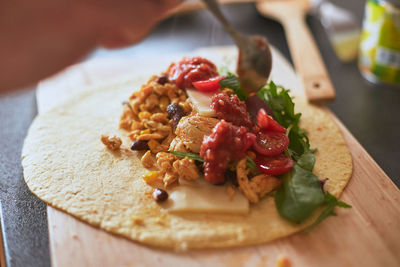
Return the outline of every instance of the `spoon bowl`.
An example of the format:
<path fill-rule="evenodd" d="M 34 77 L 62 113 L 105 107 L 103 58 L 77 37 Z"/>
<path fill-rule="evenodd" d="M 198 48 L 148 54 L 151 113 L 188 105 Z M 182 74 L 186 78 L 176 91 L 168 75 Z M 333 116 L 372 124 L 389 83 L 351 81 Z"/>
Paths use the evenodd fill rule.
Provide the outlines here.
<path fill-rule="evenodd" d="M 266 84 L 272 68 L 272 58 L 270 48 L 268 42 L 264 37 L 256 35 L 250 36 L 246 36 L 239 33 L 231 26 L 223 15 L 216 0 L 202 0 L 211 12 L 219 21 L 225 29 L 232 37 L 238 47 L 239 51 L 237 70 L 238 77 L 241 85 L 244 90 L 249 93 L 256 92 Z"/>
<path fill-rule="evenodd" d="M 272 66 L 272 57 L 269 45 L 265 38 L 261 36 L 257 35 L 253 35 L 249 37 L 246 37 L 245 42 L 248 42 L 239 47 L 239 54 L 237 68 L 237 72 L 240 83 L 244 90 L 245 90 L 249 93 L 257 91 L 265 85 L 268 79 Z"/>

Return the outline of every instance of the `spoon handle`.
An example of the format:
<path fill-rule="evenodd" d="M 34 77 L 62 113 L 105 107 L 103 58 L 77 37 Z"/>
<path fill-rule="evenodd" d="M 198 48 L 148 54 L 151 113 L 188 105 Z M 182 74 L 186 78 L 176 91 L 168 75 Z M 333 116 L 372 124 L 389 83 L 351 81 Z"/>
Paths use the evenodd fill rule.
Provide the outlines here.
<path fill-rule="evenodd" d="M 224 28 L 230 35 L 238 46 L 241 47 L 242 43 L 242 36 L 231 26 L 222 13 L 220 9 L 219 4 L 215 1 L 217 0 L 203 0 L 204 4 L 207 6 L 209 11 L 217 18 Z"/>

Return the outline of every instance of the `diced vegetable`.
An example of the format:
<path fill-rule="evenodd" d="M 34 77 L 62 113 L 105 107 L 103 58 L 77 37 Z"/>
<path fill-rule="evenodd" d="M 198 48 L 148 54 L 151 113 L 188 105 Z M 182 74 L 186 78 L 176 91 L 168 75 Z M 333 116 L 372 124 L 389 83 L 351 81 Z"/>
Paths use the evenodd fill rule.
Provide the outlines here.
<path fill-rule="evenodd" d="M 293 167 L 294 161 L 290 158 L 285 155 L 285 154 L 281 154 L 277 156 L 268 156 L 258 155 L 256 159 L 255 158 L 255 162 L 260 171 L 268 175 L 277 175 L 282 174 L 287 172 Z"/>
<path fill-rule="evenodd" d="M 288 146 L 289 144 L 289 139 L 284 133 L 280 132 L 271 132 L 263 131 L 259 133 L 258 133 L 256 137 L 255 141 L 253 145 L 253 148 L 259 153 L 266 156 L 273 156 L 281 154 Z"/>
<path fill-rule="evenodd" d="M 225 76 L 217 76 L 219 77 L 214 77 L 207 80 L 201 81 L 197 81 L 192 83 L 195 88 L 200 91 L 205 92 L 212 92 L 217 90 L 220 88 L 219 81 L 225 78 Z"/>
<path fill-rule="evenodd" d="M 260 128 L 264 130 L 279 132 L 284 133 L 286 132 L 286 129 L 283 127 L 270 116 L 267 113 L 264 109 L 260 109 L 257 115 L 257 123 Z"/>
<path fill-rule="evenodd" d="M 142 176 L 142 178 L 145 182 L 149 184 L 155 182 L 158 178 L 160 174 L 160 171 L 150 171 L 146 173 Z"/>

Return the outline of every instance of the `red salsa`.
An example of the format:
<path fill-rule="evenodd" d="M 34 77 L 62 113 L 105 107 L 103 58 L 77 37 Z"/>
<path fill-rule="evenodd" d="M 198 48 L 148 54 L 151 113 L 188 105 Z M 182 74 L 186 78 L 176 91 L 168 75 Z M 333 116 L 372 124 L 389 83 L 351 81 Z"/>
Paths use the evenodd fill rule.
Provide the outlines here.
<path fill-rule="evenodd" d="M 249 133 L 244 126 L 238 127 L 222 119 L 213 129 L 211 134 L 209 136 L 205 136 L 201 146 L 200 157 L 204 159 L 204 174 L 205 180 L 213 184 L 221 184 L 225 182 L 225 172 L 227 169 L 230 162 L 240 160 L 246 156 L 246 150 L 254 144 L 255 136 L 253 133 Z"/>
<path fill-rule="evenodd" d="M 210 105 L 212 109 L 216 111 L 217 116 L 219 119 L 223 119 L 237 126 L 244 126 L 249 130 L 253 130 L 254 124 L 251 119 L 250 115 L 247 111 L 246 104 L 238 98 L 236 94 L 230 94 L 223 92 L 224 93 L 215 94 L 213 97 Z"/>
<path fill-rule="evenodd" d="M 204 58 L 198 57 L 192 57 L 190 58 L 184 58 L 177 64 L 173 63 L 169 68 L 168 72 L 169 80 L 175 83 L 178 87 L 182 89 L 189 88 L 193 88 L 192 82 L 209 80 L 210 78 L 218 76 L 217 68 L 213 63 L 208 60 Z"/>

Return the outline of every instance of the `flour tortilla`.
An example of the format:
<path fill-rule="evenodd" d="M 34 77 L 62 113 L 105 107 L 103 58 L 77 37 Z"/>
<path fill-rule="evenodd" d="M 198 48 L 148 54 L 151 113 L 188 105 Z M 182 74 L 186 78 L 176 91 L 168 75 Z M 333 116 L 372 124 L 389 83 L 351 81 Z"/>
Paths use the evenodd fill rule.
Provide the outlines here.
<path fill-rule="evenodd" d="M 227 247 L 263 243 L 295 233 L 309 225 L 318 214 L 303 224 L 293 224 L 280 217 L 276 209 L 273 197 L 266 197 L 259 203 L 251 206 L 249 215 L 187 214 L 181 215 L 171 214 L 162 209 L 151 197 L 152 188 L 140 178 L 147 170 L 143 168 L 137 153 L 129 150 L 129 140 L 124 137 L 122 150 L 116 152 L 108 151 L 100 141 L 100 134 L 127 136 L 126 132 L 118 130 L 118 121 L 122 109 L 119 99 L 126 99 L 131 93 L 133 88 L 141 88 L 139 83 L 132 82 L 131 86 L 109 87 L 86 92 L 51 110 L 37 117 L 33 123 L 26 138 L 22 154 L 22 163 L 26 182 L 31 191 L 45 202 L 78 218 L 94 226 L 145 244 L 176 249 Z M 314 171 L 321 178 L 330 177 L 326 185 L 330 193 L 339 196 L 350 178 L 352 170 L 352 160 L 344 140 L 338 128 L 326 112 L 317 107 L 308 105 L 299 96 L 296 100 L 296 110 L 303 113 L 302 126 L 309 131 L 311 147 L 317 147 L 317 160 Z"/>

